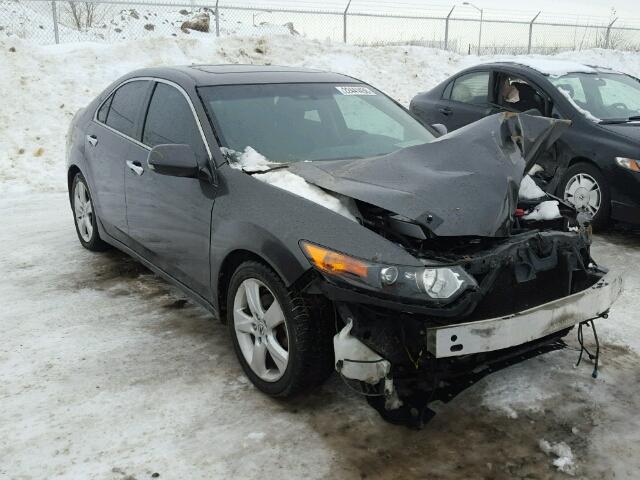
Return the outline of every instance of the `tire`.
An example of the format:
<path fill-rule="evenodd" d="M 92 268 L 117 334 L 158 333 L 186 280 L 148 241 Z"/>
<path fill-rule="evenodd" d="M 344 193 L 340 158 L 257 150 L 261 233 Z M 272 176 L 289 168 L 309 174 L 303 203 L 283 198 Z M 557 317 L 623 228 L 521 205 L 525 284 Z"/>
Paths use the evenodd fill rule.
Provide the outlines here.
<path fill-rule="evenodd" d="M 74 178 L 71 190 L 71 205 L 74 218 L 74 222 L 78 238 L 83 247 L 91 251 L 103 251 L 108 249 L 109 245 L 100 238 L 97 223 L 97 219 L 94 206 L 88 185 L 82 174 L 78 172 Z"/>
<path fill-rule="evenodd" d="M 293 396 L 309 388 L 320 385 L 333 372 L 332 322 L 321 306 L 311 307 L 310 299 L 296 292 L 288 290 L 280 278 L 272 269 L 257 261 L 247 261 L 239 266 L 231 278 L 227 296 L 227 323 L 236 354 L 246 375 L 257 388 L 270 396 L 284 398 Z M 286 352 L 286 364 L 282 361 Z M 259 299 L 256 306 L 255 298 Z"/>
<path fill-rule="evenodd" d="M 610 202 L 610 191 L 608 183 L 598 168 L 588 163 L 582 162 L 573 165 L 566 171 L 558 188 L 558 196 L 575 206 L 578 203 L 577 207 L 579 211 L 587 211 L 593 215 L 591 222 L 594 228 L 599 230 L 604 228 L 609 224 L 611 207 Z M 598 196 L 598 206 L 594 213 L 594 203 L 593 199 Z M 594 182 L 596 186 L 590 189 L 585 187 Z M 581 204 L 586 206 L 581 208 Z M 587 192 L 590 196 L 586 196 Z M 581 195 L 578 200 L 578 195 Z"/>

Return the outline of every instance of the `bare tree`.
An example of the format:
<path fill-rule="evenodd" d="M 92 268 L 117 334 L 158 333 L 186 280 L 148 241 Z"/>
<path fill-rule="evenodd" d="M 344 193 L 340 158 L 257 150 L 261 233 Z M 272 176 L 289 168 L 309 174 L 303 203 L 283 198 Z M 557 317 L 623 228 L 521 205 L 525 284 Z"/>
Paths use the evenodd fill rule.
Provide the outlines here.
<path fill-rule="evenodd" d="M 85 30 L 95 25 L 101 17 L 98 3 L 88 2 L 67 1 L 68 13 L 74 27 L 78 30 Z"/>

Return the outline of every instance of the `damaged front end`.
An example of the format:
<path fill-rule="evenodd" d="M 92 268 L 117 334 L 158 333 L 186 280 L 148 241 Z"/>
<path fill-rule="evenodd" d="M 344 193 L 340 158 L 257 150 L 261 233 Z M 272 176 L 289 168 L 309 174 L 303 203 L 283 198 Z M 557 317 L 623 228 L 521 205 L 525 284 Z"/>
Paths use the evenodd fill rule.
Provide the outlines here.
<path fill-rule="evenodd" d="M 563 346 L 561 338 L 574 326 L 606 315 L 622 289 L 620 277 L 597 265 L 590 255 L 591 231 L 587 217 L 579 216 L 572 207 L 541 190 L 539 199 L 521 193 L 521 184 L 532 167 L 568 126 L 568 122 L 524 115 L 498 114 L 470 125 L 428 144 L 407 148 L 385 156 L 363 160 L 315 162 L 291 165 L 290 170 L 318 187 L 356 201 L 359 223 L 409 252 L 423 267 L 384 264 L 383 260 L 357 258 L 303 240 L 301 247 L 318 273 L 314 285 L 336 305 L 342 328 L 335 338 L 336 368 L 346 381 L 356 381 L 360 392 L 389 420 L 419 426 L 432 414 L 426 405 L 435 400 L 447 400 L 488 373 L 512 363 Z"/>

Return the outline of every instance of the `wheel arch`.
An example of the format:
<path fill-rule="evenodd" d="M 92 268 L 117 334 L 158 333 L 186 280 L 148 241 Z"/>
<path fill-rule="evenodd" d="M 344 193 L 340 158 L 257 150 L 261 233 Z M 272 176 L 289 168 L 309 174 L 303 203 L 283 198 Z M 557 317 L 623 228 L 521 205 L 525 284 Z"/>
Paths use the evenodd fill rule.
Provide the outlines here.
<path fill-rule="evenodd" d="M 596 162 L 589 158 L 584 156 L 577 156 L 572 158 L 567 166 L 567 168 L 569 168 L 579 163 L 586 163 L 593 166 L 599 170 L 601 172 L 603 171 L 602 170 L 598 164 Z"/>
<path fill-rule="evenodd" d="M 71 193 L 73 181 L 75 177 L 78 173 L 82 173 L 80 169 L 77 165 L 73 164 L 69 166 L 67 174 L 67 183 L 69 195 L 71 198 Z"/>
<path fill-rule="evenodd" d="M 226 303 L 226 299 L 231 278 L 238 267 L 243 263 L 247 261 L 253 261 L 261 263 L 270 268 L 284 281 L 285 285 L 291 284 L 291 278 L 287 278 L 287 276 L 274 262 L 262 255 L 248 249 L 238 248 L 228 253 L 222 261 L 218 270 L 213 279 L 215 283 L 213 286 L 220 318 L 223 323 L 225 322 Z"/>

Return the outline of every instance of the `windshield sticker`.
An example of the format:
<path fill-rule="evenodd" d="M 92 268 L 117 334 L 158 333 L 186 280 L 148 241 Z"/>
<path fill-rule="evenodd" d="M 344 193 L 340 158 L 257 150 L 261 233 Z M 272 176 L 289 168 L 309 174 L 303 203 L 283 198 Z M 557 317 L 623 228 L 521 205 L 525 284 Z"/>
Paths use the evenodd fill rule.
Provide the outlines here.
<path fill-rule="evenodd" d="M 338 86 L 334 88 L 336 88 L 341 94 L 346 95 L 376 95 L 376 93 L 370 89 L 366 87 L 362 86 Z"/>

